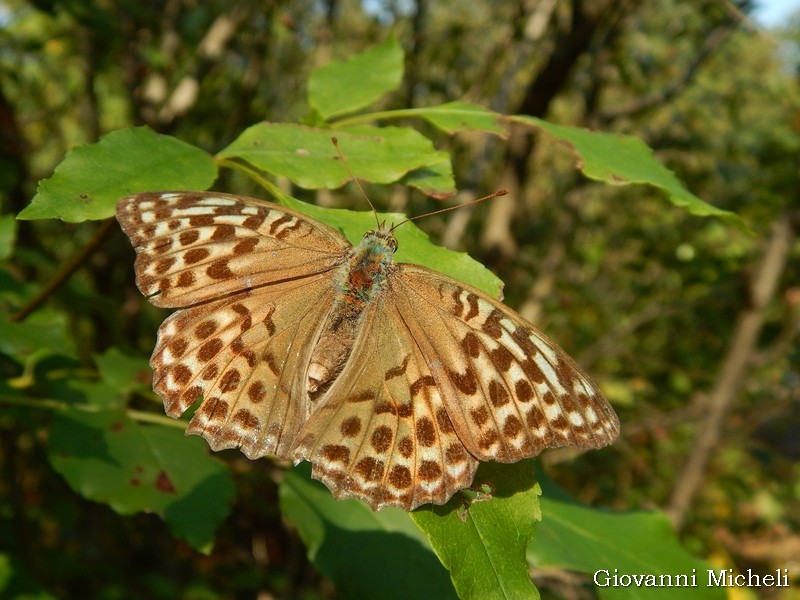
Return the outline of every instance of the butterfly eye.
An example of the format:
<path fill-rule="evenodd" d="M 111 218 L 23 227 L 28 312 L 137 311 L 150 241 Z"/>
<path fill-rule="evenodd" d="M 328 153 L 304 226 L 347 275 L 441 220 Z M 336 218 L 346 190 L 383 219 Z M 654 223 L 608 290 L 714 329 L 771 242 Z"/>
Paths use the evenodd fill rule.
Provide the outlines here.
<path fill-rule="evenodd" d="M 396 252 L 398 247 L 398 243 L 396 239 L 392 237 L 387 240 L 388 244 L 392 252 L 392 253 Z"/>

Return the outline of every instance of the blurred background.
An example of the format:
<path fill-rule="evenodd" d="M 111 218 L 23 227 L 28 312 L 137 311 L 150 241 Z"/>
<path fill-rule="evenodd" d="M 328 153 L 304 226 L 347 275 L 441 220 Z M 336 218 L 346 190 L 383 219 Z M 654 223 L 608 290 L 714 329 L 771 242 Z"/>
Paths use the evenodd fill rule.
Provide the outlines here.
<path fill-rule="evenodd" d="M 552 335 L 601 385 L 622 419 L 622 435 L 612 449 L 579 457 L 566 450 L 542 457 L 548 473 L 582 501 L 619 510 L 665 510 L 688 550 L 723 567 L 767 572 L 788 567 L 793 587 L 762 592 L 772 598 L 800 598 L 800 268 L 798 178 L 800 139 L 800 16 L 796 2 L 701 0 L 471 0 L 194 1 L 10 0 L 0 3 L 0 194 L 3 215 L 15 215 L 30 202 L 39 180 L 50 175 L 69 149 L 118 128 L 144 124 L 215 153 L 259 120 L 298 122 L 308 115 L 304 88 L 311 69 L 396 36 L 407 53 L 403 89 L 376 108 L 427 106 L 463 98 L 505 114 L 527 114 L 564 124 L 640 136 L 695 195 L 742 216 L 756 235 L 677 210 L 655 187 L 603 185 L 582 178 L 571 152 L 545 136 L 515 130 L 508 141 L 474 133 L 448 138 L 415 123 L 453 157 L 456 179 L 465 197 L 507 187 L 513 193 L 480 206 L 418 222 L 437 241 L 475 256 L 506 281 L 506 302 Z M 280 471 L 265 459 L 253 463 L 236 453 L 224 454 L 238 481 L 234 508 L 211 553 L 203 556 L 171 538 L 160 519 L 145 514 L 125 518 L 78 495 L 50 468 L 46 456 L 48 411 L 6 409 L 0 405 L 0 579 L 9 564 L 31 597 L 175 598 L 333 598 L 337 593 L 307 562 L 301 541 L 283 522 L 274 495 Z M 92 369 L 92 356 L 115 346 L 134 356 L 149 356 L 163 314 L 145 305 L 134 286 L 130 243 L 116 229 L 46 304 L 65 318 L 83 364 Z M 1 311 L 12 314 L 21 289 L 32 295 L 93 238 L 98 223 L 19 222 L 12 256 L 2 267 Z M 420 214 L 442 205 L 404 189 L 372 189 L 369 194 L 381 208 Z M 0 374 L 9 386 L 33 375 L 0 348 Z M 217 189 L 259 195 L 252 183 L 224 174 Z M 364 210 L 359 197 L 338 192 L 320 198 L 324 203 Z M 551 593 L 592 598 L 592 588 L 579 586 Z"/>

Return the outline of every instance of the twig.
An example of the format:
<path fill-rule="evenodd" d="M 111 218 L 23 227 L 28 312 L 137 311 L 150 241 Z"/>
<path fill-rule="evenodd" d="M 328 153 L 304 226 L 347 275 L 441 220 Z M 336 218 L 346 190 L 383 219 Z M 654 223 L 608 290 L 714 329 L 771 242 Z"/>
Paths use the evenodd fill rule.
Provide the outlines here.
<path fill-rule="evenodd" d="M 698 432 L 687 461 L 677 480 L 667 512 L 677 531 L 683 526 L 687 511 L 700 488 L 709 458 L 719 440 L 725 417 L 741 389 L 741 384 L 756 349 L 756 344 L 763 322 L 767 304 L 774 294 L 781 274 L 785 267 L 789 250 L 794 236 L 788 215 L 784 214 L 774 225 L 771 236 L 767 243 L 763 259 L 750 288 L 750 304 L 740 315 L 734 331 L 728 352 L 724 360 L 715 384 L 702 411 L 706 418 L 699 425 Z"/>
<path fill-rule="evenodd" d="M 18 322 L 23 320 L 46 301 L 58 288 L 66 282 L 69 278 L 99 246 L 112 231 L 116 222 L 112 219 L 107 219 L 99 227 L 84 247 L 65 264 L 61 268 L 28 304 L 24 306 L 16 313 L 10 317 L 10 322 Z"/>
<path fill-rule="evenodd" d="M 686 69 L 681 76 L 665 87 L 658 91 L 639 98 L 624 106 L 603 111 L 598 117 L 599 123 L 608 123 L 622 117 L 627 117 L 642 113 L 652 108 L 663 106 L 666 102 L 672 99 L 685 90 L 693 80 L 699 70 L 733 31 L 729 28 L 720 26 L 711 31 L 706 37 L 694 60 Z"/>

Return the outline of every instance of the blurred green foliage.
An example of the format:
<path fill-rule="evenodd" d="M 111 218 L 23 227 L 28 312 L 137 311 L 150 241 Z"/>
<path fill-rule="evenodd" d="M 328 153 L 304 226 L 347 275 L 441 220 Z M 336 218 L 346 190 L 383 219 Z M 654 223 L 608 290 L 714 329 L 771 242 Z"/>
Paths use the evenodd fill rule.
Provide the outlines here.
<path fill-rule="evenodd" d="M 326 74 L 309 79 L 316 68 L 373 49 L 379 60 L 398 60 L 390 36 L 403 48 L 404 76 L 396 93 L 370 96 L 370 81 L 353 78 L 355 104 L 403 118 L 450 158 L 457 187 L 476 195 L 507 186 L 513 194 L 483 206 L 421 221 L 419 226 L 485 263 L 505 281 L 506 301 L 555 337 L 599 382 L 619 412 L 624 432 L 614 448 L 565 461 L 570 452 L 547 452 L 536 471 L 544 469 L 574 496 L 542 503 L 543 521 L 526 555 L 542 596 L 617 597 L 563 570 L 590 572 L 597 564 L 560 547 L 536 545 L 549 539 L 592 553 L 589 537 L 605 536 L 614 550 L 640 547 L 625 536 L 662 536 L 651 548 L 664 567 L 687 550 L 721 568 L 771 570 L 789 567 L 800 544 L 800 392 L 798 329 L 800 322 L 800 248 L 793 237 L 779 264 L 764 259 L 775 229 L 785 222 L 796 230 L 800 102 L 791 50 L 800 27 L 789 28 L 786 37 L 754 31 L 742 17 L 749 4 L 708 1 L 494 3 L 294 2 L 120 3 L 10 0 L 0 8 L 0 307 L 0 596 L 123 598 L 354 597 L 366 593 L 347 576 L 378 587 L 382 579 L 348 570 L 348 544 L 401 544 L 422 567 L 402 567 L 415 584 L 429 580 L 440 594 L 451 593 L 426 538 L 395 517 L 325 503 L 326 493 L 299 473 L 267 460 L 251 462 L 232 450 L 213 457 L 162 417 L 144 366 L 164 314 L 145 303 L 134 286 L 130 245 L 115 228 L 54 220 L 14 221 L 9 217 L 32 209 L 38 181 L 50 177 L 70 150 L 115 130 L 142 125 L 187 145 L 205 162 L 264 121 L 324 126 L 332 115 L 344 127 L 358 124 L 323 95 Z M 508 141 L 476 131 L 447 136 L 441 130 L 471 129 L 418 112 L 460 99 L 505 113 L 640 137 L 695 197 L 739 216 L 755 233 L 675 209 L 657 187 L 608 185 L 584 178 L 564 140 L 515 125 Z M 709 412 L 707 402 L 736 343 L 738 322 L 755 310 L 762 323 L 693 500 L 681 520 L 681 550 L 659 515 L 631 514 L 630 532 L 613 539 L 616 526 L 572 506 L 574 499 L 619 510 L 670 509 Z M 183 450 L 206 460 L 193 474 L 211 482 L 210 514 L 171 508 L 168 501 L 183 483 L 170 470 L 146 471 L 146 486 L 120 479 L 124 507 L 107 501 L 115 472 L 137 471 L 136 457 L 157 455 L 164 446 L 179 464 Z M 405 186 L 367 185 L 377 209 L 420 214 L 441 207 L 440 201 Z M 357 193 L 306 191 L 279 177 L 271 184 L 306 201 L 364 210 Z M 253 178 L 218 161 L 217 190 L 264 196 Z M 72 258 L 89 248 L 76 270 L 29 315 L 15 321 Z M 766 267 L 778 269 L 776 286 L 763 303 L 754 301 L 753 284 Z M 142 429 L 133 458 L 112 434 Z M 414 189 L 439 190 L 448 173 L 437 171 L 437 179 Z M 580 524 L 587 537 L 568 537 L 564 523 Z M 83 477 L 98 455 L 97 481 Z M 384 81 L 397 85 L 397 74 L 387 70 Z"/>

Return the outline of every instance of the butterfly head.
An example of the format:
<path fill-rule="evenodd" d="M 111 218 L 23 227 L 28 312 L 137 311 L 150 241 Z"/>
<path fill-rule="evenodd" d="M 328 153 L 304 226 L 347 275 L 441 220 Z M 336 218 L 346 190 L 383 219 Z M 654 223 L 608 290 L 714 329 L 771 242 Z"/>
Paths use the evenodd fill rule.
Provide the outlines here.
<path fill-rule="evenodd" d="M 364 235 L 362 240 L 362 244 L 367 245 L 376 245 L 380 247 L 385 248 L 393 255 L 397 250 L 398 244 L 393 232 L 393 227 L 387 227 L 385 222 L 380 224 L 377 229 L 367 231 Z"/>

